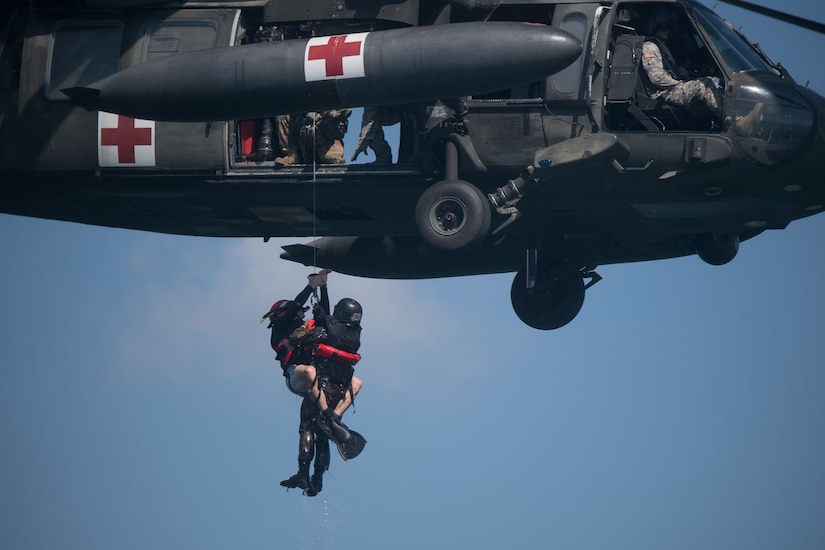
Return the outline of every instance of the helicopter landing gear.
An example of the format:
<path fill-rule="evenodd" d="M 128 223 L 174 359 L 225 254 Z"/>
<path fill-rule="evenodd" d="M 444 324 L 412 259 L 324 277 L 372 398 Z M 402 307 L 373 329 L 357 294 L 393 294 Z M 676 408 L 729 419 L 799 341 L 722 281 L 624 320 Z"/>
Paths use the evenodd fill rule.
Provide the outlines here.
<path fill-rule="evenodd" d="M 488 235 L 491 223 L 491 214 L 486 198 L 478 188 L 466 181 L 455 179 L 442 181 L 433 185 L 422 194 L 416 206 L 416 222 L 421 238 L 434 249 L 441 251 L 454 251 L 465 250 L 478 244 Z"/>
<path fill-rule="evenodd" d="M 531 276 L 528 258 L 528 265 L 517 273 L 511 287 L 511 303 L 516 314 L 522 322 L 534 328 L 542 330 L 551 330 L 559 328 L 569 323 L 577 316 L 583 305 L 586 289 L 602 279 L 595 271 L 580 272 L 570 276 L 560 278 L 551 270 L 540 270 Z M 591 278 L 590 282 L 585 285 L 584 278 Z"/>
<path fill-rule="evenodd" d="M 489 234 L 491 223 L 491 210 L 486 197 L 476 186 L 466 181 L 458 179 L 458 152 L 454 142 L 446 141 L 445 170 L 446 179 L 432 185 L 421 195 L 416 206 L 415 219 L 419 234 L 424 242 L 437 251 L 454 252 L 471 249 L 482 242 Z"/>
<path fill-rule="evenodd" d="M 728 263 L 737 255 L 740 241 L 738 236 L 723 232 L 715 232 L 717 233 L 700 234 L 695 237 L 695 248 L 697 253 L 703 261 L 711 265 L 723 265 Z"/>

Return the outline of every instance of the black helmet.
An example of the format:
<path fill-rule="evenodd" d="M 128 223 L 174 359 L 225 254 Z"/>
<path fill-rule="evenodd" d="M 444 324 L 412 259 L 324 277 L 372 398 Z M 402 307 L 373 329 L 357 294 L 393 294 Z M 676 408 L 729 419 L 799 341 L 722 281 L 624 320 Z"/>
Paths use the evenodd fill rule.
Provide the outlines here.
<path fill-rule="evenodd" d="M 342 299 L 334 306 L 333 317 L 344 323 L 358 325 L 360 322 L 362 315 L 362 307 L 356 300 L 349 298 Z"/>
<path fill-rule="evenodd" d="M 676 30 L 677 24 L 677 20 L 676 15 L 670 7 L 659 6 L 652 11 L 648 17 L 648 23 L 647 34 L 651 36 L 656 34 L 659 29 L 667 29 L 672 32 Z"/>
<path fill-rule="evenodd" d="M 269 327 L 271 327 L 278 322 L 285 319 L 286 315 L 294 315 L 294 319 L 301 320 L 303 312 L 305 312 L 308 308 L 302 307 L 294 301 L 282 299 L 274 303 L 267 314 L 265 314 L 261 320 L 269 319 L 270 323 Z"/>

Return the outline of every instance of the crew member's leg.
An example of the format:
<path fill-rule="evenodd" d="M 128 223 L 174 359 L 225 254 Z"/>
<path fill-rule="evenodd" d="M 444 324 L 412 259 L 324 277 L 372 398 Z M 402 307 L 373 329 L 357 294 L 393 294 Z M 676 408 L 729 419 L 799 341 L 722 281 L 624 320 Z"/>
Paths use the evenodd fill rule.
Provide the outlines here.
<path fill-rule="evenodd" d="M 303 490 L 306 495 L 313 496 L 318 493 L 313 488 L 309 474 L 309 469 L 315 453 L 315 437 L 313 428 L 315 423 L 315 414 L 316 410 L 314 404 L 310 403 L 309 398 L 305 396 L 300 411 L 298 464 L 298 472 L 286 480 L 281 481 L 281 486 L 288 488 L 299 488 Z"/>
<path fill-rule="evenodd" d="M 345 412 L 351 405 L 354 399 L 358 394 L 363 384 L 360 378 L 353 375 L 351 383 L 351 392 L 347 391 L 342 398 L 334 408 L 334 413 L 340 418 Z"/>
<path fill-rule="evenodd" d="M 279 155 L 274 159 L 277 164 L 287 165 L 298 163 L 298 151 L 296 145 L 292 136 L 291 119 L 290 115 L 281 115 L 276 118 L 277 124 L 277 131 L 279 143 Z"/>
<path fill-rule="evenodd" d="M 724 114 L 722 105 L 723 99 L 721 88 L 711 79 L 706 77 L 701 79 L 682 82 L 669 91 L 666 97 L 666 101 L 685 108 L 694 116 L 701 116 L 705 113 L 709 113 L 718 120 L 722 120 Z"/>
<path fill-rule="evenodd" d="M 330 462 L 330 452 L 329 439 L 321 430 L 315 431 L 315 447 L 316 453 L 315 457 L 314 470 L 311 480 L 311 489 L 305 493 L 308 496 L 314 496 L 321 492 L 323 485 L 323 474 L 329 468 Z M 317 428 L 317 424 L 314 426 Z"/>
<path fill-rule="evenodd" d="M 343 387 L 337 384 L 331 384 L 326 378 L 318 382 L 320 392 L 326 403 L 331 403 L 332 405 L 320 411 L 318 423 L 319 429 L 328 437 L 338 443 L 342 443 L 347 441 L 351 438 L 351 434 L 347 426 L 341 421 L 341 417 L 334 410 L 339 402 L 343 399 Z"/>
<path fill-rule="evenodd" d="M 287 386 L 293 393 L 306 396 L 315 404 L 320 412 L 319 423 L 327 436 L 338 442 L 347 441 L 351 436 L 347 427 L 341 423 L 340 415 L 338 415 L 328 406 L 327 397 L 321 386 L 321 382 L 317 374 L 317 369 L 312 365 L 292 365 L 287 372 Z"/>
<path fill-rule="evenodd" d="M 290 391 L 299 395 L 306 395 L 315 403 L 320 411 L 325 411 L 328 407 L 325 394 L 320 390 L 316 368 L 312 365 L 294 365 L 289 368 L 287 382 Z"/>

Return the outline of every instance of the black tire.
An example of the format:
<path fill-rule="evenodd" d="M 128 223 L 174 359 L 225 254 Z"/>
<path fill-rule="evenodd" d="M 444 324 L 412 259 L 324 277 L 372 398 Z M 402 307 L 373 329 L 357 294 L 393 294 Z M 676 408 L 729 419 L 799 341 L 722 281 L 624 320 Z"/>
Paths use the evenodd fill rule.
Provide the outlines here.
<path fill-rule="evenodd" d="M 463 180 L 444 180 L 429 187 L 420 197 L 417 204 L 415 218 L 420 237 L 432 248 L 439 251 L 452 252 L 471 249 L 481 243 L 488 235 L 491 223 L 491 211 L 486 197 L 477 187 Z"/>
<path fill-rule="evenodd" d="M 516 314 L 525 324 L 540 330 L 551 330 L 559 328 L 569 323 L 577 316 L 583 305 L 585 293 L 585 287 L 583 278 L 579 276 L 558 281 L 542 280 L 541 275 L 532 289 L 526 289 L 526 273 L 523 268 L 515 277 L 511 289 L 511 303 Z"/>

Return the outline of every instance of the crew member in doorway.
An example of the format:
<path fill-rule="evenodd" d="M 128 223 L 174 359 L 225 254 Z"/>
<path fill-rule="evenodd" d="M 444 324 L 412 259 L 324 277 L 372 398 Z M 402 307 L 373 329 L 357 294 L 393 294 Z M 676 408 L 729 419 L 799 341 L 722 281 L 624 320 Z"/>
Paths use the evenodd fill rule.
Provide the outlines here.
<path fill-rule="evenodd" d="M 343 139 L 348 129 L 348 120 L 351 114 L 351 109 L 337 109 L 320 112 L 310 112 L 300 116 L 294 122 L 297 129 L 298 143 L 298 148 L 302 161 L 307 164 L 317 162 L 323 164 L 342 164 L 346 162 L 343 143 Z"/>
<path fill-rule="evenodd" d="M 270 117 L 259 120 L 260 132 L 256 153 L 258 161 L 273 161 L 277 164 L 284 165 L 290 165 L 298 162 L 298 152 L 292 137 L 290 115 L 280 115 L 276 117 Z M 275 149 L 275 141 L 273 134 L 277 129 L 277 153 Z"/>
<path fill-rule="evenodd" d="M 392 164 L 392 153 L 391 148 L 384 135 L 382 126 L 389 126 L 402 122 L 403 114 L 401 109 L 393 107 L 366 107 L 363 112 L 360 135 L 356 149 L 351 159 L 353 163 L 362 152 L 366 152 L 367 148 L 372 149 L 376 157 L 374 164 Z"/>

